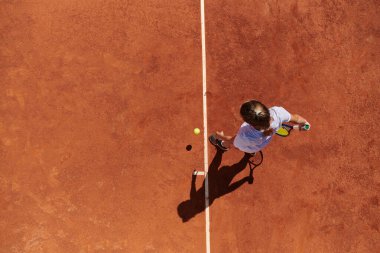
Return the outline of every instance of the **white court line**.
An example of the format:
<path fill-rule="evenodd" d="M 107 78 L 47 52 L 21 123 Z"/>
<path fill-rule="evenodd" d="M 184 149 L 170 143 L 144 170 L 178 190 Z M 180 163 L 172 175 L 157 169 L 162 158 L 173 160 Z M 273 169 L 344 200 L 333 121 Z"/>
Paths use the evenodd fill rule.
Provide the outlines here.
<path fill-rule="evenodd" d="M 209 203 L 209 196 L 208 173 L 208 141 L 207 118 L 207 98 L 206 94 L 207 90 L 206 81 L 206 55 L 205 32 L 205 17 L 204 4 L 204 0 L 201 0 L 201 25 L 202 47 L 202 72 L 203 94 L 203 112 L 204 134 L 204 161 L 205 183 L 205 205 L 206 227 L 206 253 L 210 253 L 210 224 Z"/>
<path fill-rule="evenodd" d="M 203 171 L 195 171 L 194 170 L 193 175 L 200 175 L 198 176 L 203 175 L 201 176 L 205 175 L 205 172 Z"/>

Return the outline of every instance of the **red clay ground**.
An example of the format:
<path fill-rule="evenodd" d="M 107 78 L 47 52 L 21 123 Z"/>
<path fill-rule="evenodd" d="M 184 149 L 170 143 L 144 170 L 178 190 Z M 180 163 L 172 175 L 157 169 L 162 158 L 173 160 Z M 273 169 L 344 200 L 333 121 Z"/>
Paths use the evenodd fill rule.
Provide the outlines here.
<path fill-rule="evenodd" d="M 203 136 L 194 136 L 191 129 L 202 126 L 202 88 L 199 1 L 107 1 L 9 1 L 0 3 L 0 68 L 0 238 L 1 252 L 205 252 L 205 216 L 202 208 L 187 208 L 180 215 L 196 215 L 183 223 L 177 212 L 177 207 L 189 198 L 192 168 L 203 168 Z M 248 1 L 237 3 L 216 0 L 206 2 L 209 131 L 220 129 L 233 134 L 242 123 L 237 110 L 245 99 L 257 98 L 269 105 L 280 105 L 307 118 L 312 125 L 312 132 L 296 133 L 287 139 L 276 138 L 264 152 L 264 164 L 255 170 L 253 185 L 245 183 L 237 189 L 216 199 L 211 206 L 211 252 L 377 252 L 380 248 L 379 192 L 380 188 L 378 134 L 374 120 L 380 117 L 377 107 L 379 99 L 379 4 L 374 1 L 357 1 L 351 4 L 337 1 Z M 221 160 L 220 181 L 209 180 L 221 190 L 232 171 L 242 169 L 236 164 L 244 155 L 235 150 L 216 157 Z M 237 175 L 233 181 L 244 178 L 248 173 L 247 168 Z M 203 177 L 197 177 L 196 186 L 201 189 Z M 184 150 L 187 144 L 194 145 L 191 153 Z M 216 153 L 211 146 L 210 163 Z M 203 203 L 201 190 L 195 197 Z"/>
<path fill-rule="evenodd" d="M 205 228 L 204 215 L 199 215 L 189 223 L 183 223 L 177 214 L 177 205 L 189 195 L 191 170 L 203 165 L 203 139 L 194 136 L 189 128 L 202 125 L 202 91 L 199 7 L 198 2 L 178 1 L 162 3 L 155 1 L 134 2 L 116 1 L 34 1 L 34 4 L 18 1 L 1 2 L 1 90 L 0 135 L 1 139 L 0 196 L 1 203 L 0 220 L 0 252 L 178 252 L 202 252 L 205 247 Z M 184 147 L 190 143 L 194 145 L 193 152 L 187 152 Z"/>
<path fill-rule="evenodd" d="M 378 125 L 375 119 L 379 119 L 380 35 L 379 3 L 374 1 L 357 1 L 349 3 L 342 1 L 244 1 L 240 3 L 223 1 L 206 1 L 207 46 L 208 52 L 209 125 L 210 131 L 223 129 L 230 134 L 236 132 L 241 121 L 238 113 L 241 102 L 254 97 L 269 105 L 282 105 L 293 113 L 298 113 L 310 121 L 313 129 L 307 133 L 296 133 L 286 139 L 276 138 L 264 152 L 264 164 L 255 170 L 255 181 L 253 185 L 244 185 L 234 192 L 214 202 L 211 208 L 211 248 L 217 252 L 380 252 L 380 228 L 379 195 L 380 189 Z M 234 151 L 226 153 L 222 165 L 229 165 L 241 159 L 242 153 Z M 246 171 L 236 178 L 241 178 L 247 175 Z"/>

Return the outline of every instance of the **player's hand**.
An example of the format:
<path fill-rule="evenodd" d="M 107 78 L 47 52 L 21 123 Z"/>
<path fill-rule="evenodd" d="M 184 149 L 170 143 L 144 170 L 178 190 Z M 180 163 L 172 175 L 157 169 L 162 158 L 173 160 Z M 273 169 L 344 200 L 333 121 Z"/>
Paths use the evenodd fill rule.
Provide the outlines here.
<path fill-rule="evenodd" d="M 221 137 L 224 137 L 224 132 L 222 131 L 216 131 L 216 134 Z"/>
<path fill-rule="evenodd" d="M 302 131 L 306 131 L 310 130 L 310 125 L 307 121 L 304 123 L 299 124 L 299 130 Z"/>

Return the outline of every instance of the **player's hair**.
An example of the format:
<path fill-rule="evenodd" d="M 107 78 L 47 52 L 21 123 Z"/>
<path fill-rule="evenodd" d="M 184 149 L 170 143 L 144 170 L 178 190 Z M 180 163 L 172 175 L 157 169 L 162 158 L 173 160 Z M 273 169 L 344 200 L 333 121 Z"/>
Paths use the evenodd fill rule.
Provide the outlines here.
<path fill-rule="evenodd" d="M 270 113 L 268 108 L 262 103 L 256 100 L 251 100 L 242 104 L 242 105 L 240 109 L 240 113 L 244 121 L 251 125 L 252 126 L 256 129 L 260 130 L 264 130 L 264 135 L 269 135 L 273 132 L 271 131 L 273 130 L 269 129 L 270 125 Z"/>

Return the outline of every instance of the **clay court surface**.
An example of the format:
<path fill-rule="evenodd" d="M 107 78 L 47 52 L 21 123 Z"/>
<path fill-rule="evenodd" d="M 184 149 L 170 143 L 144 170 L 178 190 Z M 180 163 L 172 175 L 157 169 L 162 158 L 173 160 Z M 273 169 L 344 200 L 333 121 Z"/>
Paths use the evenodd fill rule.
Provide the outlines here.
<path fill-rule="evenodd" d="M 255 98 L 270 106 L 279 105 L 306 118 L 312 125 L 311 132 L 293 133 L 287 138 L 276 137 L 264 151 L 264 163 L 254 170 L 254 184 L 247 183 L 249 169 L 244 154 L 235 149 L 222 154 L 209 144 L 208 150 L 210 206 L 206 218 L 204 176 L 191 177 L 193 169 L 204 171 L 203 103 L 201 10 L 199 1 L 186 0 L 164 1 L 86 1 L 82 0 L 18 1 L 0 1 L 0 253 L 175 252 L 206 252 L 208 242 L 211 252 L 262 252 L 301 253 L 380 252 L 380 196 L 379 149 L 380 9 L 379 1 L 284 0 L 280 1 L 205 1 L 206 35 L 208 133 L 221 129 L 227 134 L 234 135 L 242 122 L 238 112 L 242 102 Z M 196 187 L 195 198 L 190 199 L 191 184 Z M 203 131 L 197 136 L 192 133 L 195 126 Z M 185 149 L 190 143 L 192 151 Z"/>

